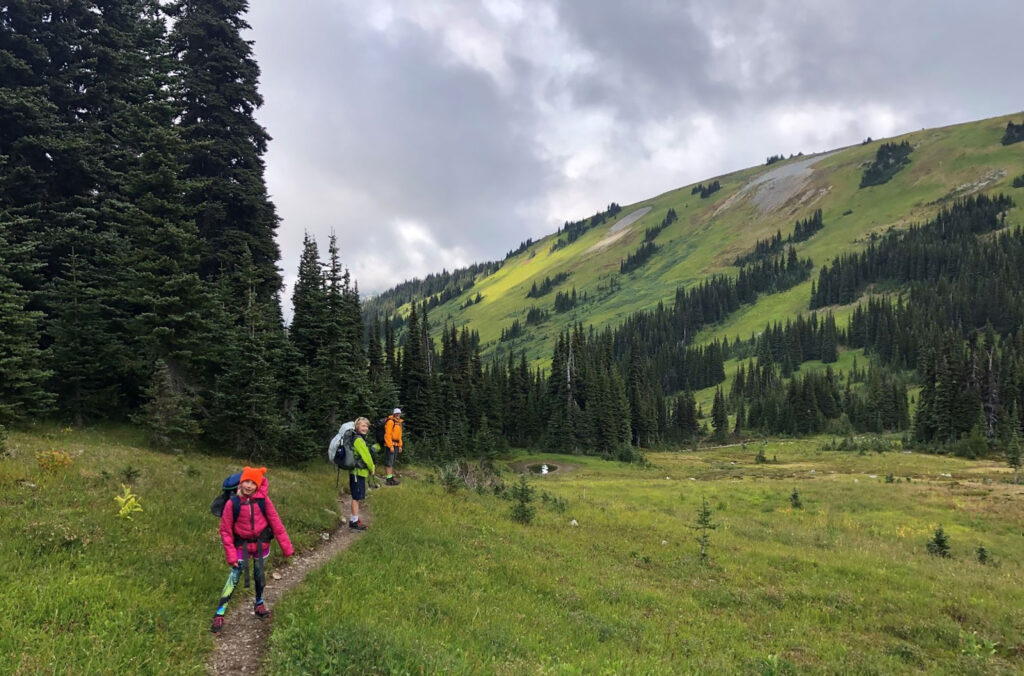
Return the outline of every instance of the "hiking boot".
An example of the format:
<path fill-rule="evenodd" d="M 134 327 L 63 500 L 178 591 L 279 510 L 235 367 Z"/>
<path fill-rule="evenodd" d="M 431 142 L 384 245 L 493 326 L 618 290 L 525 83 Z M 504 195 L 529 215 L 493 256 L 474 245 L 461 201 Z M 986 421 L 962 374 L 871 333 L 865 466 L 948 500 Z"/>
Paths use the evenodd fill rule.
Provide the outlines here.
<path fill-rule="evenodd" d="M 254 614 L 259 618 L 264 618 L 270 615 L 271 611 L 261 602 L 255 606 L 254 610 Z"/>
<path fill-rule="evenodd" d="M 396 479 L 392 477 L 393 478 L 387 478 L 385 483 L 390 486 L 396 486 L 400 484 L 400 482 Z"/>
<path fill-rule="evenodd" d="M 367 527 L 360 519 L 354 522 L 350 521 L 349 524 L 349 528 L 353 530 L 363 531 L 367 529 Z"/>
<path fill-rule="evenodd" d="M 221 615 L 215 615 L 211 625 L 211 632 L 215 634 L 220 634 L 223 628 L 224 621 L 224 617 Z"/>

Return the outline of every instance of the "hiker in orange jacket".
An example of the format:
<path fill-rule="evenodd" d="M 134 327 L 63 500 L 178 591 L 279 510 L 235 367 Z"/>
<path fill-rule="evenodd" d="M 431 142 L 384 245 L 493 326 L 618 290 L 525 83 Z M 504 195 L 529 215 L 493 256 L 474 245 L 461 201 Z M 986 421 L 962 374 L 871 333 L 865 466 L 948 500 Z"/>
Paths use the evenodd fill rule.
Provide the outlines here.
<path fill-rule="evenodd" d="M 386 473 L 386 485 L 394 486 L 399 485 L 399 481 L 393 477 L 393 468 L 397 453 L 401 453 L 403 449 L 402 440 L 402 413 L 400 408 L 395 408 L 391 416 L 388 417 L 385 426 L 384 440 L 386 449 L 384 462 Z"/>

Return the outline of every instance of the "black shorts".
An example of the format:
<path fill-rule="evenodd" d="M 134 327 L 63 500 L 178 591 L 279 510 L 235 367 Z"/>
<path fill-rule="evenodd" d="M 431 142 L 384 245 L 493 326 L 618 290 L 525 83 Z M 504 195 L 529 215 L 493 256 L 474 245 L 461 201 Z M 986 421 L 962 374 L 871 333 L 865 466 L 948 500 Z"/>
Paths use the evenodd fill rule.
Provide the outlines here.
<path fill-rule="evenodd" d="M 366 493 L 366 477 L 350 473 L 349 484 L 351 495 L 353 500 L 361 500 L 365 499 Z"/>
<path fill-rule="evenodd" d="M 392 467 L 394 466 L 397 454 L 397 451 L 392 450 L 388 450 L 385 448 L 383 465 L 386 467 Z"/>

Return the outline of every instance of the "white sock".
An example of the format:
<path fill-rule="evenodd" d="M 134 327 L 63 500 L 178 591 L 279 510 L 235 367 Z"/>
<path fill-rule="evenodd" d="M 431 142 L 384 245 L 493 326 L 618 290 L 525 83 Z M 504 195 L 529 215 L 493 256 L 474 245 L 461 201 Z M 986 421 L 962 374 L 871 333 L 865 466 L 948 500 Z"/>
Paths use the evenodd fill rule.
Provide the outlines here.
<path fill-rule="evenodd" d="M 350 522 L 353 523 L 357 522 L 358 521 L 358 517 L 354 515 L 350 516 Z"/>

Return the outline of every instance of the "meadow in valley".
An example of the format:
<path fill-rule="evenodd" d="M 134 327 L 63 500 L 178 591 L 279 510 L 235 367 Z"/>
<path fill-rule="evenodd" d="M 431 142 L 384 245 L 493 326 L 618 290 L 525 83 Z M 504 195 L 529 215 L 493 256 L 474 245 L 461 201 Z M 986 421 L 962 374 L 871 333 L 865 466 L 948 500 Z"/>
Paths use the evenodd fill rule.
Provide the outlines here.
<path fill-rule="evenodd" d="M 580 456 L 516 456 L 516 467 L 547 462 L 557 469 L 546 475 L 528 474 L 526 494 L 504 458 L 493 475 L 465 468 L 403 467 L 403 485 L 371 492 L 372 529 L 277 604 L 266 673 L 897 673 L 1018 673 L 1024 666 L 1024 542 L 1021 516 L 1024 487 L 1011 484 L 1006 464 L 905 452 L 889 441 L 832 451 L 835 439 L 774 440 L 647 454 L 647 463 L 629 465 Z M 0 671 L 7 673 L 200 673 L 214 642 L 206 628 L 225 569 L 209 501 L 240 459 L 154 453 L 126 428 L 79 430 L 53 427 L 11 434 L 0 467 L 3 538 L 10 553 L 3 571 L 4 611 L 0 618 Z M 271 468 L 271 493 L 299 550 L 311 548 L 338 520 L 334 471 L 317 463 L 302 471 Z M 119 519 L 122 483 L 136 496 L 143 510 Z M 949 551 L 928 551 L 940 527 Z M 707 530 L 697 527 L 703 507 Z"/>

